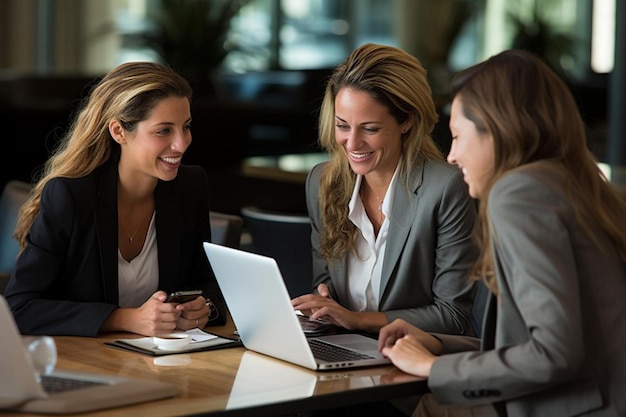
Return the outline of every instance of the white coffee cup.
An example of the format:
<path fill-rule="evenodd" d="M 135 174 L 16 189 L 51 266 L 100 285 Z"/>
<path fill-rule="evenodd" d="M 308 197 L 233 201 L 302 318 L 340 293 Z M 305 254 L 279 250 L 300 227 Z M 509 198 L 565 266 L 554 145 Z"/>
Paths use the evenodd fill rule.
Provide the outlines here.
<path fill-rule="evenodd" d="M 179 332 L 181 333 L 173 333 L 165 334 L 153 337 L 153 342 L 159 349 L 164 350 L 181 350 L 187 347 L 192 340 L 191 335 L 185 333 Z"/>
<path fill-rule="evenodd" d="M 57 352 L 56 345 L 53 338 L 49 336 L 22 336 L 22 344 L 27 354 L 29 360 L 33 366 L 36 377 L 39 379 L 41 375 L 46 375 L 52 372 L 56 366 L 57 358 Z"/>

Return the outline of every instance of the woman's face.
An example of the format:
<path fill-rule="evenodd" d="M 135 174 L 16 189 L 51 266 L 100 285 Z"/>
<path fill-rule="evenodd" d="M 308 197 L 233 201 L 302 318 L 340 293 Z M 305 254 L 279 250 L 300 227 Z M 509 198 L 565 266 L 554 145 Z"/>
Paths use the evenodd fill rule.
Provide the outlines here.
<path fill-rule="evenodd" d="M 152 177 L 167 181 L 174 179 L 177 174 L 183 154 L 191 143 L 191 133 L 190 126 L 191 122 L 190 105 L 187 98 L 179 97 L 169 97 L 160 101 L 151 112 L 146 120 L 138 122 L 135 131 L 130 134 L 122 145 L 122 162 L 124 162 L 124 169 L 130 169 L 136 173 L 142 173 Z"/>
<path fill-rule="evenodd" d="M 338 93 L 335 99 L 335 137 L 337 142 L 344 150 L 353 171 L 358 174 L 365 175 L 373 173 L 392 176 L 400 157 L 402 149 L 402 130 L 408 129 L 409 121 L 400 125 L 385 106 L 374 100 L 368 93 L 348 88 L 343 88 Z"/>
<path fill-rule="evenodd" d="M 464 181 L 469 185 L 469 193 L 471 197 L 479 199 L 484 197 L 483 191 L 491 175 L 494 165 L 494 154 L 493 139 L 491 134 L 480 133 L 476 128 L 475 123 L 466 118 L 463 113 L 461 97 L 457 96 L 453 100 L 451 109 L 450 122 L 449 124 L 452 136 L 452 142 L 451 149 L 448 155 L 448 162 L 455 164 L 462 170 L 464 177 Z"/>

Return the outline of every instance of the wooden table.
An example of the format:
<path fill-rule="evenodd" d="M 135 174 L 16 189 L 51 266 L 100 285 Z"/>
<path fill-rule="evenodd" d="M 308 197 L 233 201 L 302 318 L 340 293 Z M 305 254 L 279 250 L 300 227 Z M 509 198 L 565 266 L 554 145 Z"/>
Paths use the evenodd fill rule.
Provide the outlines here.
<path fill-rule="evenodd" d="M 222 416 L 279 416 L 299 412 L 398 398 L 427 392 L 426 381 L 403 373 L 393 366 L 374 367 L 351 370 L 316 372 L 253 352 L 241 347 L 202 352 L 154 357 L 108 347 L 103 344 L 107 340 L 133 337 L 128 334 L 112 334 L 105 337 L 92 338 L 70 337 L 55 337 L 59 357 L 56 368 L 109 374 L 165 381 L 178 386 L 179 394 L 172 398 L 86 414 L 92 416 L 176 416 L 199 415 Z M 215 333 L 232 337 L 233 326 L 230 321 L 226 326 L 209 329 Z M 0 417 L 12 414 L 0 412 Z M 29 414 L 13 414 L 24 417 Z"/>
<path fill-rule="evenodd" d="M 299 184 L 304 184 L 306 180 L 307 175 L 312 168 L 319 163 L 328 161 L 329 157 L 327 153 L 305 153 L 301 154 L 290 154 L 270 156 L 257 156 L 245 158 L 242 164 L 242 170 L 243 174 L 253 177 Z"/>

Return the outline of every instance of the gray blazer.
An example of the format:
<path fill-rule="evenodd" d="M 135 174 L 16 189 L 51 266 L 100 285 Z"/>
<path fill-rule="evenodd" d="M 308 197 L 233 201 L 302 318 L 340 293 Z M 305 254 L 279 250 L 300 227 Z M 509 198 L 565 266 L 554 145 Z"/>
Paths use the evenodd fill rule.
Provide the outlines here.
<path fill-rule="evenodd" d="M 558 165 L 548 162 L 537 162 L 520 168 L 506 175 L 495 184 L 489 196 L 489 216 L 492 226 L 494 259 L 501 298 L 490 297 L 483 327 L 482 352 L 457 353 L 440 357 L 433 366 L 429 380 L 430 389 L 441 402 L 473 405 L 503 401 L 509 417 L 534 416 L 626 416 L 626 265 L 606 236 L 597 234 L 605 249 L 602 253 L 588 239 L 576 222 L 571 204 L 567 202 L 564 189 L 567 179 Z M 447 352 L 454 350 L 461 337 L 448 336 L 441 336 Z"/>
<path fill-rule="evenodd" d="M 467 274 L 477 255 L 471 236 L 476 213 L 474 201 L 469 197 L 468 190 L 457 168 L 444 162 L 427 161 L 414 167 L 408 190 L 402 179 L 396 180 L 387 245 L 383 262 L 379 304 L 379 310 L 385 313 L 389 322 L 397 318 L 402 318 L 426 331 L 460 334 L 473 334 L 471 311 L 474 287 L 467 279 Z M 322 226 L 319 198 L 320 176 L 326 164 L 322 163 L 314 168 L 309 174 L 306 185 L 307 207 L 312 223 L 313 269 L 313 289 L 323 282 L 329 286 L 332 297 L 342 305 L 348 306 L 348 282 L 347 259 L 335 262 L 331 269 L 319 252 L 319 233 Z"/>

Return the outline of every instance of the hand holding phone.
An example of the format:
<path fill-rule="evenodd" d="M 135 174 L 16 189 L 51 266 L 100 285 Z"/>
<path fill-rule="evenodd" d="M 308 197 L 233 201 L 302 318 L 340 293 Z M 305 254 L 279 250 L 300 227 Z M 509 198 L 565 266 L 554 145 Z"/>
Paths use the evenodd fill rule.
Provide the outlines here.
<path fill-rule="evenodd" d="M 203 295 L 203 290 L 189 290 L 187 291 L 179 291 L 171 293 L 166 299 L 165 302 L 170 303 L 182 304 L 196 299 L 199 296 Z"/>

